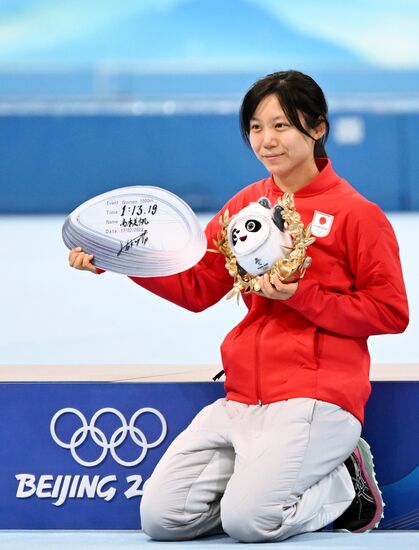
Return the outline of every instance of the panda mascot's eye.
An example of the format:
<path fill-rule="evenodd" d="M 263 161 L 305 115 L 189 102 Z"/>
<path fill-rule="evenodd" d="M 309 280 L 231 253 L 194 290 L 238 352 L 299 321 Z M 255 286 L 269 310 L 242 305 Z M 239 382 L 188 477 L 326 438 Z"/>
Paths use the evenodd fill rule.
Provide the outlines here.
<path fill-rule="evenodd" d="M 246 230 L 250 232 L 256 232 L 260 230 L 262 226 L 260 222 L 252 219 L 253 220 L 248 220 L 245 225 Z"/>

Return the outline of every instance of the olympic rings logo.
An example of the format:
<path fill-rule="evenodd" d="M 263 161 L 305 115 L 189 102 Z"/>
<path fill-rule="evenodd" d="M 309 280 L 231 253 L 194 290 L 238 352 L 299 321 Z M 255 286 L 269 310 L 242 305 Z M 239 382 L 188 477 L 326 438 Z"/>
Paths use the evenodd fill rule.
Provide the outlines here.
<path fill-rule="evenodd" d="M 131 467 L 140 464 L 145 458 L 148 449 L 156 447 L 164 440 L 167 434 L 167 423 L 164 417 L 157 409 L 146 407 L 136 411 L 133 415 L 128 423 L 121 412 L 113 408 L 103 408 L 96 412 L 89 423 L 83 414 L 75 408 L 64 408 L 58 411 L 53 417 L 50 424 L 50 430 L 53 440 L 62 448 L 70 449 L 72 457 L 82 466 L 93 467 L 101 463 L 106 457 L 109 451 L 116 462 L 122 466 Z M 156 416 L 161 424 L 161 434 L 154 442 L 148 442 L 145 435 L 135 424 L 139 417 L 146 413 L 150 413 Z M 72 414 L 78 417 L 81 422 L 81 427 L 76 430 L 72 436 L 69 443 L 64 442 L 57 436 L 56 429 L 57 420 L 66 414 Z M 118 456 L 116 450 L 126 439 L 128 434 L 136 445 L 141 448 L 138 458 L 132 461 L 125 461 Z M 105 414 L 113 414 L 121 421 L 121 427 L 117 428 L 108 441 L 104 432 L 95 425 L 99 418 Z M 90 461 L 83 460 L 77 453 L 77 450 L 86 440 L 90 434 L 95 444 L 103 450 L 100 455 L 96 460 Z"/>

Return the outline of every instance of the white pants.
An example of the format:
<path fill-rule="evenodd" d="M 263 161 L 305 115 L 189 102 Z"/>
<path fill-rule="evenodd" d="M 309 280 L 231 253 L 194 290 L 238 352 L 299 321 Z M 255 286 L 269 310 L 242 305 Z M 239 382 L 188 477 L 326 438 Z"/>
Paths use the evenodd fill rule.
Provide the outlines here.
<path fill-rule="evenodd" d="M 361 424 L 353 415 L 338 406 L 308 398 L 297 398 L 266 405 L 248 405 L 221 399 L 206 407 L 195 417 L 190 426 L 175 439 L 157 466 L 145 488 L 141 506 L 142 527 L 145 533 L 157 540 L 186 540 L 223 531 L 235 539 L 244 542 L 279 541 L 296 534 L 320 529 L 339 517 L 351 503 L 355 494 L 349 473 L 343 463 L 356 446 L 361 432 Z"/>

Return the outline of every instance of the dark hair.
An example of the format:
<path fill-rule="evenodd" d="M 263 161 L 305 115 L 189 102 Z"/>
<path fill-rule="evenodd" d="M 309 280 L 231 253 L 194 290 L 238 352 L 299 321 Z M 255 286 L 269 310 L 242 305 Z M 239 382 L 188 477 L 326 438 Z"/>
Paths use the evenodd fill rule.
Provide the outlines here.
<path fill-rule="evenodd" d="M 314 157 L 327 157 L 325 145 L 329 132 L 328 109 L 326 100 L 323 92 L 319 85 L 309 76 L 297 71 L 289 70 L 270 74 L 254 83 L 244 97 L 240 110 L 240 126 L 243 139 L 249 146 L 250 121 L 261 101 L 269 95 L 275 95 L 278 99 L 289 122 L 307 136 L 311 137 L 300 121 L 298 114 L 301 113 L 308 128 L 313 130 L 323 121 L 325 125 L 325 133 L 315 144 Z"/>

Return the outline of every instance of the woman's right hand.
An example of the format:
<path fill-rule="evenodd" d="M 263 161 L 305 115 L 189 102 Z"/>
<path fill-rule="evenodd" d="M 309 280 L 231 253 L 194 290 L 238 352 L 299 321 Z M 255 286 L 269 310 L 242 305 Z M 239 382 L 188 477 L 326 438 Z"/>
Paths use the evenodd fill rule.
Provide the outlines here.
<path fill-rule="evenodd" d="M 76 247 L 71 250 L 69 254 L 69 265 L 75 269 L 89 271 L 96 274 L 98 273 L 97 267 L 93 265 L 92 262 L 94 256 L 90 254 L 84 252 L 81 247 Z"/>

